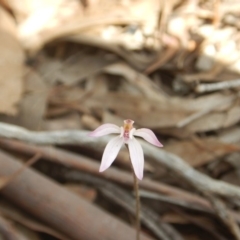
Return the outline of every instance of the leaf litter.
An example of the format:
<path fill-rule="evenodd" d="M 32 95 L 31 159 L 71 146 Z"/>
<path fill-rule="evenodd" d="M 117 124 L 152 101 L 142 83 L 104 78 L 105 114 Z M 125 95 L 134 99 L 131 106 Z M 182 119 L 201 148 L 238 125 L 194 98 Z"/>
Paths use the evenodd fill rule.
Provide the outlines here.
<path fill-rule="evenodd" d="M 163 143 L 165 150 L 180 157 L 191 166 L 211 177 L 239 186 L 240 181 L 239 166 L 236 159 L 240 150 L 240 123 L 239 76 L 240 72 L 239 3 L 235 1 L 165 1 L 123 0 L 119 1 L 95 0 L 79 1 L 75 0 L 47 1 L 25 0 L 20 2 L 0 0 L 0 117 L 1 121 L 21 126 L 31 130 L 43 130 L 47 131 L 68 129 L 91 130 L 104 123 L 110 122 L 118 125 L 122 123 L 122 119 L 130 118 L 134 120 L 137 127 L 147 127 L 152 129 Z M 231 220 L 222 221 L 219 217 L 219 211 L 224 213 L 224 208 L 216 209 L 216 203 L 222 202 L 227 211 L 234 211 L 239 218 L 239 201 L 220 198 L 215 196 L 209 198 L 185 182 L 181 182 L 167 169 L 158 167 L 149 159 L 145 157 L 145 166 L 146 178 L 163 182 L 180 190 L 200 195 L 206 200 L 211 202 L 211 214 L 186 207 L 192 203 L 187 201 L 184 208 L 170 201 L 143 197 L 144 205 L 159 216 L 158 222 L 150 217 L 144 220 L 143 231 L 154 239 L 162 239 L 148 227 L 149 222 L 162 228 L 162 224 L 170 224 L 170 230 L 162 229 L 167 239 L 172 240 L 177 236 L 187 240 L 202 239 L 240 239 L 239 234 Z M 125 204 L 119 204 L 115 197 L 108 198 L 93 184 L 89 184 L 94 177 L 89 173 L 78 182 L 71 178 L 70 169 L 50 162 L 45 159 L 34 166 L 46 176 L 58 181 L 62 187 L 76 192 L 95 204 L 122 219 L 129 225 L 134 226 Z M 43 239 L 47 235 L 67 239 L 58 229 L 53 229 L 34 219 L 6 212 L 1 201 L 0 210 L 3 228 L 9 225 L 9 221 L 15 222 L 10 231 L 14 234 L 24 235 L 24 239 Z M 101 155 L 96 149 L 80 148 L 76 146 L 62 146 L 68 151 L 80 155 L 85 155 L 98 161 Z M 123 150 L 114 164 L 117 168 L 129 172 L 128 155 Z M 18 153 L 12 149 L 7 151 L 14 156 L 20 157 Z M 24 234 L 23 226 L 32 233 Z M 126 194 L 132 195 L 129 189 L 125 188 Z M 60 167 L 60 172 L 55 171 Z"/>

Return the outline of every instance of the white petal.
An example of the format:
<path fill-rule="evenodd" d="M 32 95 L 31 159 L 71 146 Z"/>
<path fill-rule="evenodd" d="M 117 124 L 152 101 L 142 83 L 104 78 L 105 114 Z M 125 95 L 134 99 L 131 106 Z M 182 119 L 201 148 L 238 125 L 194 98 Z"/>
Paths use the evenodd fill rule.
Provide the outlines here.
<path fill-rule="evenodd" d="M 107 169 L 112 163 L 115 159 L 118 153 L 124 142 L 124 139 L 121 137 L 117 136 L 109 141 L 104 151 L 102 158 L 100 169 L 99 171 L 101 172 Z"/>
<path fill-rule="evenodd" d="M 142 148 L 139 142 L 133 137 L 133 139 L 130 139 L 128 142 L 130 156 L 134 171 L 138 179 L 142 180 L 143 176 L 144 164 L 144 157 Z"/>
<path fill-rule="evenodd" d="M 159 147 L 163 147 L 163 146 L 158 140 L 154 133 L 150 129 L 144 128 L 143 128 L 136 130 L 133 134 L 134 136 L 138 136 L 143 138 L 145 140 L 154 145 Z"/>
<path fill-rule="evenodd" d="M 112 124 L 103 124 L 92 132 L 89 133 L 89 136 L 96 137 L 98 137 L 114 133 L 120 133 L 120 127 L 116 126 L 118 125 Z"/>

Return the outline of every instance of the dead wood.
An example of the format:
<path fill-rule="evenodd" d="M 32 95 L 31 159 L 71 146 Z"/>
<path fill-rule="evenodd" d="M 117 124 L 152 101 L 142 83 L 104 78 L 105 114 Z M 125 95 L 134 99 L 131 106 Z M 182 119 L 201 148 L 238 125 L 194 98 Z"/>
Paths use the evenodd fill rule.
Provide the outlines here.
<path fill-rule="evenodd" d="M 240 231 L 237 223 L 230 213 L 229 215 L 229 211 L 226 205 L 222 200 L 215 196 L 211 194 L 205 192 L 204 195 L 211 201 L 212 205 L 213 206 L 216 213 L 219 218 L 229 230 L 235 238 L 235 239 L 239 240 L 240 238 Z"/>
<path fill-rule="evenodd" d="M 101 210 L 95 206 L 90 204 L 84 200 L 69 192 L 56 183 L 31 169 L 26 169 L 22 174 L 15 179 L 1 191 L 1 194 L 13 202 L 17 205 L 59 231 L 76 240 L 82 239 L 97 240 L 107 239 L 111 240 L 133 239 L 135 235 L 134 229 L 131 228 L 119 220 Z M 12 174 L 22 167 L 22 165 L 9 155 L 3 152 L 0 152 L 0 173 L 3 177 Z M 151 239 L 145 236 L 142 236 L 143 240 Z"/>
<path fill-rule="evenodd" d="M 20 236 L 18 234 L 11 224 L 10 223 L 10 222 L 5 219 L 0 215 L 0 236 L 4 237 L 4 239 L 9 240 L 26 240 L 24 239 Z"/>
<path fill-rule="evenodd" d="M 135 201 L 132 195 L 131 195 L 125 190 L 117 185 L 100 178 L 85 173 L 81 173 L 78 171 L 73 170 L 68 172 L 64 174 L 63 178 L 68 181 L 73 182 L 71 181 L 78 182 L 83 182 L 87 184 L 91 184 L 91 185 L 96 187 L 108 198 L 125 209 L 127 211 L 135 217 Z M 158 215 L 153 211 L 146 205 L 142 203 L 141 206 L 141 222 L 156 235 L 159 239 L 164 240 L 183 240 L 180 234 L 171 226 L 167 224 L 161 222 Z"/>
<path fill-rule="evenodd" d="M 82 155 L 77 155 L 73 153 L 68 152 L 64 150 L 52 147 L 44 147 L 29 145 L 25 143 L 17 141 L 4 139 L 0 139 L 0 144 L 1 148 L 25 154 L 29 155 L 33 155 L 37 152 L 42 155 L 44 159 L 58 163 L 68 167 L 90 173 L 97 176 L 128 186 L 132 186 L 132 175 L 124 171 L 119 170 L 113 167 L 102 173 L 99 173 L 99 164 L 89 158 Z M 140 183 L 140 188 L 147 190 L 164 194 L 168 196 L 171 196 L 178 201 L 182 200 L 192 204 L 201 209 L 205 209 L 207 212 L 211 211 L 210 203 L 204 199 L 198 196 L 183 190 L 158 182 L 148 179 L 143 179 Z"/>
<path fill-rule="evenodd" d="M 160 164 L 164 165 L 167 168 L 176 173 L 176 174 L 192 184 L 196 189 L 200 189 L 211 192 L 214 194 L 220 195 L 229 198 L 236 197 L 240 199 L 240 189 L 237 187 L 225 182 L 213 179 L 189 166 L 184 160 L 177 156 L 161 149 L 157 149 L 150 145 L 143 142 L 142 143 L 145 155 L 153 159 Z M 103 137 L 100 139 L 95 139 L 88 137 L 88 131 L 77 131 L 69 130 L 46 132 L 38 132 L 30 131 L 20 127 L 15 126 L 10 124 L 0 123 L 0 136 L 17 139 L 39 144 L 78 144 L 89 148 L 93 148 L 96 150 L 102 149 L 102 144 L 106 144 L 110 137 Z"/>
<path fill-rule="evenodd" d="M 0 174 L 0 191 L 12 188 L 38 158 L 43 160 L 35 166 L 47 176 L 65 181 L 61 188 L 71 191 L 92 204 L 95 200 L 119 218 L 124 218 L 131 221 L 133 208 L 131 192 L 133 183 L 130 171 L 120 169 L 129 169 L 128 149 L 121 150 L 113 166 L 103 173 L 99 173 L 99 159 L 111 136 L 95 139 L 88 136 L 88 130 L 93 130 L 105 122 L 122 126 L 122 120 L 128 118 L 134 120 L 136 128 L 151 128 L 164 146 L 161 150 L 142 143 L 145 158 L 144 169 L 145 175 L 140 187 L 142 202 L 150 211 L 142 211 L 143 231 L 148 231 L 158 239 L 175 240 L 182 236 L 183 240 L 240 240 L 240 166 L 239 162 L 240 140 L 239 120 L 240 112 L 240 4 L 237 0 L 194 1 L 120 0 L 116 1 L 100 0 L 60 0 L 21 0 L 0 0 L 0 47 L 2 57 L 0 61 L 0 153 L 3 148 L 26 163 L 8 174 Z M 77 229 L 75 222 L 65 233 L 42 219 L 58 222 L 53 216 L 62 216 L 59 226 L 73 207 L 69 207 L 67 214 L 60 213 L 53 207 L 54 214 L 47 219 L 26 214 L 26 218 L 14 216 L 19 211 L 23 213 L 34 211 L 41 216 L 38 209 L 23 207 L 23 198 L 16 199 L 14 187 L 11 197 L 17 204 L 3 198 L 0 202 L 0 231 L 5 239 L 12 239 L 14 229 L 18 240 L 38 240 L 47 238 L 74 239 L 68 234 L 71 228 L 80 232 L 82 228 Z M 65 176 L 74 172 L 77 177 L 86 174 L 93 183 L 89 188 L 88 181 L 73 182 Z M 52 194 L 49 203 L 38 201 L 41 208 L 57 203 L 63 198 Z M 49 188 L 32 192 L 38 196 Z M 21 187 L 36 186 L 41 184 L 33 182 Z M 95 216 L 94 221 L 106 221 L 99 216 Z M 4 204 L 7 200 L 10 206 L 9 213 Z M 109 239 L 100 232 L 97 237 Z M 122 216 L 118 208 L 125 210 Z M 74 216 L 80 212 L 79 207 Z"/>
<path fill-rule="evenodd" d="M 99 173 L 99 164 L 84 156 L 71 153 L 64 150 L 59 149 L 51 147 L 44 147 L 29 145 L 25 143 L 12 140 L 0 139 L 0 146 L 5 149 L 25 154 L 30 155 L 37 153 L 41 154 L 44 159 L 58 163 L 71 168 L 80 170 L 121 184 L 132 187 L 132 178 L 131 174 L 124 171 L 119 170 L 113 167 L 102 173 Z M 175 187 L 164 184 L 148 179 L 143 179 L 140 183 L 141 190 L 143 189 L 162 194 L 168 196 L 167 198 L 163 196 L 157 196 L 158 199 L 164 202 L 168 202 L 173 204 L 187 208 L 209 213 L 214 213 L 214 209 L 209 201 L 197 195 Z M 229 211 L 233 218 L 240 224 L 240 216 L 237 212 L 233 211 Z"/>
<path fill-rule="evenodd" d="M 42 222 L 31 216 L 14 205 L 9 201 L 5 199 L 1 199 L 0 204 L 0 211 L 3 216 L 7 218 L 28 228 L 34 231 L 44 233 L 54 237 L 58 239 L 65 240 L 69 240 L 71 239 L 65 236 L 65 235 L 50 227 L 46 225 Z"/>
<path fill-rule="evenodd" d="M 146 155 L 150 157 L 160 164 L 164 165 L 166 167 L 188 182 L 200 191 L 205 191 L 225 197 L 230 198 L 240 198 L 240 190 L 238 187 L 225 182 L 213 179 L 206 175 L 196 170 L 190 166 L 186 163 L 179 157 L 175 155 L 162 150 L 157 150 L 151 146 L 146 144 L 143 141 L 144 148 Z"/>

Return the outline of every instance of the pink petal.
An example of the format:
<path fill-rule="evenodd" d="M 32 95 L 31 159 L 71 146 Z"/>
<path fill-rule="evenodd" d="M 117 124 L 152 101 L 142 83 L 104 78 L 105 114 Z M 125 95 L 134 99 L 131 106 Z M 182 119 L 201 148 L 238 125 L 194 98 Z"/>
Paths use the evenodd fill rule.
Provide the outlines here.
<path fill-rule="evenodd" d="M 89 136 L 96 137 L 98 137 L 114 133 L 120 133 L 120 127 L 116 126 L 118 125 L 112 124 L 104 124 L 102 125 L 93 131 L 94 132 L 89 133 Z"/>
<path fill-rule="evenodd" d="M 104 151 L 102 158 L 100 169 L 99 171 L 102 172 L 108 168 L 112 163 L 115 159 L 118 153 L 124 142 L 124 138 L 117 136 L 109 141 Z"/>
<path fill-rule="evenodd" d="M 163 146 L 158 140 L 154 133 L 150 129 L 144 128 L 143 128 L 136 130 L 133 134 L 134 136 L 138 136 L 143 138 L 145 140 L 154 145 L 159 147 L 163 147 Z"/>
<path fill-rule="evenodd" d="M 139 142 L 134 138 L 132 138 L 132 139 L 128 141 L 129 150 L 130 156 L 134 171 L 138 179 L 142 180 L 143 176 L 144 164 L 144 159 L 143 150 Z"/>

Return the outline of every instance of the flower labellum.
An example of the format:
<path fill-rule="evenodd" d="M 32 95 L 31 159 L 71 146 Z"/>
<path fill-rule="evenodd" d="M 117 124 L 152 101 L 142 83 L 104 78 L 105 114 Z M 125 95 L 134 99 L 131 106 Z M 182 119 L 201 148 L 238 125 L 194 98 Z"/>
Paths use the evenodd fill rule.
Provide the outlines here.
<path fill-rule="evenodd" d="M 143 177 L 144 163 L 144 159 L 143 150 L 140 144 L 134 136 L 141 137 L 148 142 L 158 147 L 164 147 L 158 140 L 154 133 L 149 129 L 143 128 L 136 130 L 133 126 L 134 121 L 129 119 L 124 120 L 124 127 L 119 127 L 114 124 L 103 124 L 88 135 L 94 137 L 99 137 L 110 134 L 119 134 L 109 141 L 104 151 L 102 158 L 100 169 L 99 171 L 102 172 L 106 170 L 112 163 L 116 159 L 117 155 L 121 148 L 123 144 L 128 144 L 129 154 L 130 152 L 130 157 L 133 167 L 135 174 L 140 181 Z"/>

